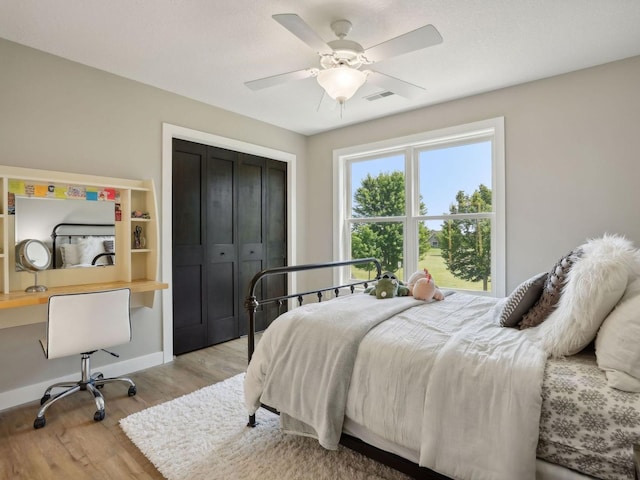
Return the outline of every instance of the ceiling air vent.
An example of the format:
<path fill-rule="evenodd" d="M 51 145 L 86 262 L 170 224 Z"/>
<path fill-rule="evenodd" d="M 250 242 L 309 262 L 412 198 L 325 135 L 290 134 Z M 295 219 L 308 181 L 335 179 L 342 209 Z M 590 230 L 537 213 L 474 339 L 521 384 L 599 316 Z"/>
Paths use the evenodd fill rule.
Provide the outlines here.
<path fill-rule="evenodd" d="M 377 93 L 364 97 L 364 98 L 370 101 L 378 100 L 389 96 L 394 95 L 394 93 L 390 91 L 385 91 Z"/>

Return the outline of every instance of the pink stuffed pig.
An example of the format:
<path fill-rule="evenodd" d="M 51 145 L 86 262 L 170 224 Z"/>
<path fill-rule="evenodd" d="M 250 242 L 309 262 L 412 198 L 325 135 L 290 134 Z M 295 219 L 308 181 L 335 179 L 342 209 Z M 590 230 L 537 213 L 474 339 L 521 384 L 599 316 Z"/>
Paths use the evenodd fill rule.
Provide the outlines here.
<path fill-rule="evenodd" d="M 431 275 L 426 268 L 424 270 L 415 272 L 409 279 L 407 287 L 408 286 L 410 293 L 414 298 L 427 301 L 431 300 L 432 298 L 439 301 L 445 298 L 441 291 L 437 287 Z"/>

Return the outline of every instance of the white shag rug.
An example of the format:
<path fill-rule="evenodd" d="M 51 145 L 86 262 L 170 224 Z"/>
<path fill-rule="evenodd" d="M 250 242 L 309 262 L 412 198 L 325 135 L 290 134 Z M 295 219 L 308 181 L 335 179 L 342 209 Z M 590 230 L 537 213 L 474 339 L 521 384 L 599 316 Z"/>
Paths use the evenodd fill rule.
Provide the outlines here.
<path fill-rule="evenodd" d="M 244 373 L 229 379 L 178 398 L 133 414 L 121 420 L 120 425 L 130 439 L 167 479 L 172 480 L 259 480 L 331 480 L 338 479 L 361 480 L 404 480 L 410 478 L 344 447 L 336 451 L 325 450 L 314 439 L 281 433 L 278 416 L 261 408 L 257 413 L 258 425 L 254 428 L 246 426 L 248 420 L 243 391 Z"/>

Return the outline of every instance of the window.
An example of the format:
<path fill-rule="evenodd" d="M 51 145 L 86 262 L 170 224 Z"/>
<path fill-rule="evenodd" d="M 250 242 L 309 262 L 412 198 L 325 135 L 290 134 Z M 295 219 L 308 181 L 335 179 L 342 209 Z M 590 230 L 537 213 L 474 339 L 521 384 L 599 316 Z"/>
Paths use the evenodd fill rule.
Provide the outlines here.
<path fill-rule="evenodd" d="M 384 270 L 392 271 L 400 278 L 406 278 L 417 269 L 428 268 L 440 287 L 503 296 L 505 283 L 504 274 L 504 161 L 503 118 L 499 118 L 374 144 L 338 150 L 334 154 L 336 187 L 335 230 L 335 248 L 339 260 L 354 258 L 374 257 L 380 260 Z M 354 278 L 369 278 L 376 273 L 355 268 L 341 274 Z"/>

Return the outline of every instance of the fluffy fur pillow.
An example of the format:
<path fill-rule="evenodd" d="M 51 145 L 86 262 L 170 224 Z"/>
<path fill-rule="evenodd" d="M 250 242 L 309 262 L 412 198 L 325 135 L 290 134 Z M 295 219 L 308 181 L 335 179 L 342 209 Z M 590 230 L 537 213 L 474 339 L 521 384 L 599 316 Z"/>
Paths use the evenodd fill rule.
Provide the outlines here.
<path fill-rule="evenodd" d="M 573 355 L 581 350 L 593 340 L 603 321 L 623 295 L 630 276 L 638 273 L 640 264 L 638 254 L 631 242 L 620 236 L 606 234 L 604 237 L 590 240 L 581 246 L 582 256 L 576 260 L 569 272 L 563 291 L 556 308 L 539 328 L 544 348 L 553 356 Z"/>
<path fill-rule="evenodd" d="M 518 323 L 522 320 L 523 315 L 527 313 L 538 300 L 541 296 L 548 273 L 544 272 L 536 275 L 522 282 L 509 296 L 503 306 L 499 315 L 500 325 L 506 327 L 517 327 Z"/>
<path fill-rule="evenodd" d="M 90 265 L 96 256 L 101 253 L 105 253 L 104 244 L 105 237 L 93 237 L 92 236 L 79 239 L 77 243 L 80 260 L 79 264 Z M 109 263 L 106 257 L 102 257 L 96 261 L 96 265 L 104 265 Z"/>
<path fill-rule="evenodd" d="M 597 335 L 595 344 L 597 361 L 598 365 L 606 374 L 608 385 L 614 388 L 631 392 L 640 392 L 640 278 L 636 278 L 629 283 L 623 296 L 620 301 L 604 321 Z"/>

